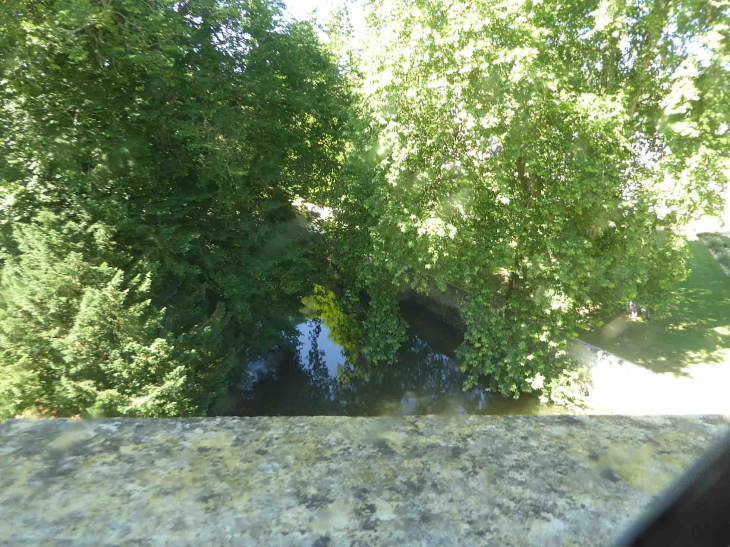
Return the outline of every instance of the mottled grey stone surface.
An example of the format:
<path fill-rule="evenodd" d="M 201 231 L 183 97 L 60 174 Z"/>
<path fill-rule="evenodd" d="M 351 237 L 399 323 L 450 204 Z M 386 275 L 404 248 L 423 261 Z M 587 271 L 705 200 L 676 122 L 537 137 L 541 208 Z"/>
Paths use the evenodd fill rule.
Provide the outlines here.
<path fill-rule="evenodd" d="M 728 424 L 720 417 L 647 417 L 544 416 L 464 417 L 353 418 L 223 418 L 162 420 L 48 421 L 10 421 L 0 424 L 0 545 L 255 545 L 296 546 L 461 545 L 530 546 L 606 545 L 724 432 Z"/>

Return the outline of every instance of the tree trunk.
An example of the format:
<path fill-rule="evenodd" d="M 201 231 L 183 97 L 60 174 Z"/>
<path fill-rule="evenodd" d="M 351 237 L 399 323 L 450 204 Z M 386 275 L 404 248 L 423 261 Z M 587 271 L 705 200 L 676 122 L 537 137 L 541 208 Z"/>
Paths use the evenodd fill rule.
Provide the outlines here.
<path fill-rule="evenodd" d="M 640 49 L 629 80 L 634 84 L 632 93 L 628 108 L 629 115 L 634 116 L 638 110 L 640 100 L 650 75 L 649 70 L 652 62 L 657 56 L 656 48 L 668 22 L 671 0 L 657 0 L 647 18 L 647 29 L 642 39 Z"/>

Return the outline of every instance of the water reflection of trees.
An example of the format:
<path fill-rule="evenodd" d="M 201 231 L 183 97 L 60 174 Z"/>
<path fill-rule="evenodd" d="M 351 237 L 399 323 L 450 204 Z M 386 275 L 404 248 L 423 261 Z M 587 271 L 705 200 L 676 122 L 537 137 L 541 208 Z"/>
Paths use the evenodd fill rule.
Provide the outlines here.
<path fill-rule="evenodd" d="M 351 326 L 351 318 L 343 317 L 330 296 L 325 294 L 324 308 L 314 309 L 315 314 L 323 316 L 310 319 L 303 330 L 309 344 L 303 344 L 295 351 L 280 350 L 267 355 L 265 366 L 244 389 L 234 414 L 243 415 L 325 415 L 329 414 L 370 415 L 398 412 L 415 413 L 428 413 L 443 411 L 443 399 L 460 395 L 464 377 L 451 356 L 434 351 L 428 342 L 413 331 L 401 349 L 396 363 L 375 365 L 367 360 L 367 351 L 353 334 L 358 331 Z M 337 343 L 345 358 L 335 377 L 330 376 L 324 351 L 320 350 L 319 343 L 323 320 L 328 327 L 330 340 Z"/>
<path fill-rule="evenodd" d="M 332 399 L 334 381 L 329 375 L 323 352 L 319 350 L 317 339 L 321 332 L 321 320 L 312 320 L 309 332 L 310 349 L 305 357 L 301 353 L 301 346 L 295 350 L 275 350 L 264 356 L 262 366 L 253 372 L 254 377 L 240 387 L 241 395 L 230 415 L 309 415 L 338 414 Z"/>
<path fill-rule="evenodd" d="M 403 411 L 400 407 L 405 405 L 407 413 L 429 413 L 435 411 L 434 406 L 441 399 L 460 395 L 464 378 L 460 370 L 455 365 L 451 357 L 433 351 L 427 342 L 413 332 L 400 351 L 396 364 L 383 364 L 373 365 L 363 358 L 354 364 L 347 363 L 339 369 L 336 395 L 347 403 L 347 411 L 354 410 L 359 414 L 377 414 Z"/>
<path fill-rule="evenodd" d="M 295 348 L 273 350 L 256 362 L 249 365 L 249 374 L 244 383 L 212 414 L 241 415 L 360 415 L 368 416 L 388 414 L 449 414 L 458 412 L 479 413 L 536 413 L 541 411 L 536 400 L 523 396 L 519 402 L 488 395 L 478 390 L 462 392 L 464 377 L 452 350 L 459 345 L 459 334 L 421 307 L 405 304 L 402 309 L 411 326 L 407 340 L 400 349 L 396 362 L 392 364 L 373 364 L 367 358 L 368 351 L 358 339 L 357 317 L 349 317 L 342 313 L 333 294 L 321 289 L 318 300 L 307 299 L 309 320 L 300 325 L 300 345 Z M 341 352 L 334 362 L 328 362 L 327 353 L 320 349 L 319 340 L 324 331 Z M 330 372 L 335 363 L 343 363 L 333 378 Z"/>

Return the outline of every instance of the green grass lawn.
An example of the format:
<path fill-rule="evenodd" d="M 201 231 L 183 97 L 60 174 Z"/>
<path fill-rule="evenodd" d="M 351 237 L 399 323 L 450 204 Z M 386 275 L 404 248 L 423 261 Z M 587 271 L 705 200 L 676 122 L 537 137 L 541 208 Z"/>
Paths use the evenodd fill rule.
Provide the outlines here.
<path fill-rule="evenodd" d="M 730 365 L 730 279 L 722 270 L 705 245 L 699 241 L 688 242 L 691 254 L 688 264 L 691 272 L 687 280 L 677 286 L 671 297 L 672 314 L 668 319 L 647 321 L 632 320 L 626 315 L 621 315 L 600 329 L 580 336 L 583 340 L 658 373 L 668 372 L 680 376 L 689 375 L 695 365 Z"/>

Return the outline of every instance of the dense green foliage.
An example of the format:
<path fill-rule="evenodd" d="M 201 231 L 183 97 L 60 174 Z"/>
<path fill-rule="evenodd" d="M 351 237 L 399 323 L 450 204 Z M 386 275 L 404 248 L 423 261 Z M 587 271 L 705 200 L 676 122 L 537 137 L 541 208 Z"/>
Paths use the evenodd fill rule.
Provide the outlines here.
<path fill-rule="evenodd" d="M 370 0 L 367 37 L 357 46 L 345 10 L 338 11 L 327 26 L 330 42 L 323 48 L 310 24 L 285 22 L 278 0 L 7 0 L 0 4 L 0 419 L 32 409 L 51 415 L 95 414 L 161 416 L 202 414 L 252 357 L 292 341 L 297 310 L 329 259 L 331 277 L 345 289 L 338 303 L 319 297 L 319 307 L 330 309 L 353 363 L 378 373 L 395 360 L 408 331 L 397 302 L 408 290 L 430 295 L 449 289 L 466 329 L 460 353 L 472 384 L 484 379 L 490 389 L 513 396 L 539 389 L 562 393 L 568 365 L 567 342 L 581 327 L 599 323 L 634 301 L 657 317 L 671 308 L 667 290 L 686 275 L 683 226 L 702 213 L 717 211 L 730 171 L 730 2 L 726 0 L 474 0 Z M 330 207 L 332 214 L 313 231 L 294 205 L 300 201 Z"/>
<path fill-rule="evenodd" d="M 3 350 L 1 396 L 3 401 L 11 404 L 10 412 L 31 408 L 53 409 L 69 412 L 87 410 L 94 412 L 163 416 L 186 415 L 196 412 L 193 405 L 200 395 L 195 392 L 198 387 L 182 363 L 193 356 L 174 350 L 162 328 L 163 313 L 149 313 L 150 277 L 133 279 L 126 283 L 124 271 L 109 265 L 102 257 L 114 257 L 114 246 L 101 226 L 64 222 L 46 212 L 40 212 L 33 224 L 18 226 L 16 233 L 20 254 L 9 259 L 3 270 L 0 345 Z"/>
<path fill-rule="evenodd" d="M 633 300 L 661 316 L 668 287 L 684 276 L 683 225 L 701 212 L 717 210 L 730 167 L 728 163 L 729 2 L 582 0 L 578 2 L 536 1 L 375 0 L 370 3 L 369 34 L 356 56 L 361 80 L 360 116 L 352 128 L 352 145 L 344 173 L 332 193 L 333 220 L 327 229 L 336 242 L 336 266 L 350 291 L 366 290 L 372 298 L 365 327 L 384 342 L 375 359 L 388 362 L 403 330 L 398 321 L 395 295 L 405 287 L 428 293 L 456 286 L 466 295 L 460 305 L 466 333 L 461 353 L 474 381 L 485 376 L 491 388 L 509 396 L 556 384 L 567 364 L 566 343 L 579 327 L 615 314 Z"/>
<path fill-rule="evenodd" d="M 0 414 L 10 416 L 31 407 L 60 416 L 98 410 L 108 414 L 181 415 L 204 413 L 213 397 L 224 389 L 232 368 L 292 335 L 291 315 L 306 292 L 312 267 L 307 244 L 310 234 L 292 206 L 293 199 L 310 195 L 336 174 L 347 95 L 337 69 L 320 47 L 310 24 L 283 24 L 277 4 L 264 1 L 170 0 L 54 0 L 47 2 L 8 0 L 0 12 L 0 212 L 3 271 L 0 289 Z"/>

